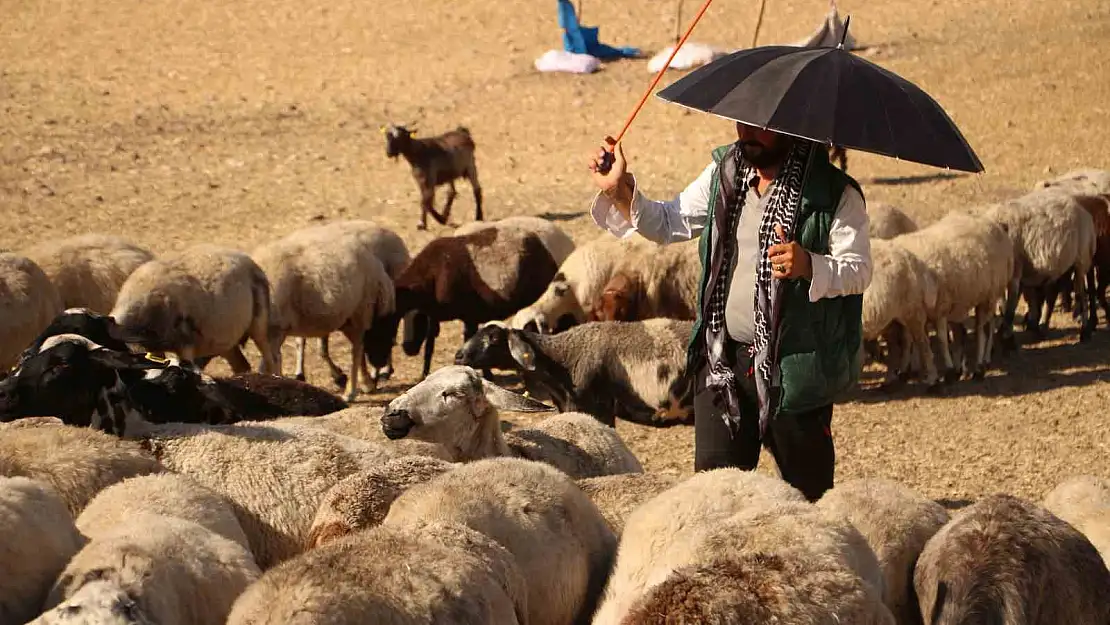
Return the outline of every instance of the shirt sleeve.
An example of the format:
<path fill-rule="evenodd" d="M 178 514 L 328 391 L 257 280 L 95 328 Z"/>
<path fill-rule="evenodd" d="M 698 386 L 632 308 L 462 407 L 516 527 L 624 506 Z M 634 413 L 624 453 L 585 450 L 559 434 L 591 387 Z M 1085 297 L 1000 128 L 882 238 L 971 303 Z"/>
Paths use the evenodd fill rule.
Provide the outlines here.
<path fill-rule="evenodd" d="M 844 190 L 830 229 L 830 252 L 826 255 L 811 253 L 812 275 L 809 296 L 811 303 L 823 298 L 830 298 L 845 295 L 862 294 L 870 284 L 872 271 L 869 236 L 869 217 L 866 211 L 864 199 L 856 189 L 849 185 Z"/>
<path fill-rule="evenodd" d="M 649 199 L 639 192 L 637 180 L 633 174 L 633 198 L 631 206 L 632 223 L 625 218 L 604 193 L 597 193 L 591 206 L 591 216 L 597 225 L 622 239 L 637 233 L 649 240 L 662 244 L 688 240 L 698 236 L 704 227 L 707 216 L 712 179 L 717 169 L 716 163 L 709 163 L 697 178 L 673 199 L 662 201 Z"/>

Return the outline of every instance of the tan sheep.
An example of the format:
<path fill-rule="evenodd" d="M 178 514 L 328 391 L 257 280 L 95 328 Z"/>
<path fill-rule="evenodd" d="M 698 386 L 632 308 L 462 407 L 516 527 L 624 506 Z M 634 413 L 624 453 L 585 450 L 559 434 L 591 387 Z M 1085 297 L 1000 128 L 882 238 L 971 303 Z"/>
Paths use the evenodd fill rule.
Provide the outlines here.
<path fill-rule="evenodd" d="M 882 600 L 901 624 L 919 623 L 920 614 L 915 597 L 911 592 L 913 572 L 919 555 L 927 542 L 949 519 L 949 515 L 943 506 L 893 481 L 882 479 L 857 479 L 838 484 L 824 495 L 815 505 L 832 518 L 849 522 L 864 536 L 876 556 L 883 575 L 885 592 Z"/>
<path fill-rule="evenodd" d="M 46 483 L 22 477 L 0 477 L 0 554 L 3 570 L 0 576 L 0 624 L 23 624 L 34 618 L 40 611 L 54 581 L 69 561 L 84 545 L 83 538 L 74 526 L 73 519 L 63 500 Z"/>
<path fill-rule="evenodd" d="M 353 438 L 384 446 L 394 451 L 396 455 L 417 455 L 450 461 L 454 459 L 450 451 L 438 443 L 408 438 L 395 440 L 390 440 L 382 430 L 381 424 L 382 408 L 366 405 L 357 405 L 327 415 L 311 416 L 282 417 L 266 422 L 272 426 L 293 425 L 315 427 Z"/>
<path fill-rule="evenodd" d="M 642 466 L 613 429 L 582 413 L 561 413 L 545 419 L 533 427 L 502 434 L 498 410 L 531 412 L 551 410 L 547 406 L 503 389 L 483 379 L 475 369 L 463 366 L 448 366 L 440 369 L 390 402 L 381 420 L 384 433 L 391 439 L 411 438 L 438 443 L 450 451 L 454 462 L 467 462 L 484 458 L 514 456 L 545 462 L 576 478 L 621 473 L 642 472 Z"/>
<path fill-rule="evenodd" d="M 259 371 L 263 373 L 279 373 L 278 362 L 269 342 L 270 286 L 263 270 L 244 252 L 209 244 L 198 244 L 175 254 L 153 260 L 137 268 L 124 282 L 110 315 L 128 335 L 143 337 L 143 345 L 151 351 L 175 351 L 182 359 L 191 361 L 218 355 L 226 359 L 236 374 L 252 370 L 239 347 L 249 337 L 263 355 Z"/>
<path fill-rule="evenodd" d="M 1054 178 L 1039 181 L 1033 185 L 1033 190 L 1052 188 L 1078 193 L 1091 194 L 1110 194 L 1110 171 L 1092 168 L 1083 168 L 1070 171 Z"/>
<path fill-rule="evenodd" d="M 41 267 L 28 258 L 11 253 L 0 252 L 0 379 L 17 363 L 20 355 L 64 308 L 60 294 Z"/>
<path fill-rule="evenodd" d="M 1041 507 L 1010 495 L 997 494 L 985 497 L 963 509 L 928 541 L 916 564 L 913 580 L 923 622 L 932 625 L 957 625 L 972 622 L 1014 625 L 1054 624 L 1083 625 L 1104 625 L 1110 621 L 1110 604 L 1104 596 L 1110 585 L 1110 572 L 1094 547 L 1078 530 Z"/>
<path fill-rule="evenodd" d="M 593 612 L 605 582 L 616 546 L 616 539 L 599 511 L 568 476 L 544 463 L 512 458 L 492 458 L 465 464 L 409 489 L 395 500 L 382 526 L 403 527 L 420 520 L 462 524 L 488 536 L 506 548 L 514 557 L 524 577 L 528 581 L 528 622 L 532 625 L 563 625 L 574 622 L 585 622 Z"/>
<path fill-rule="evenodd" d="M 603 288 L 600 299 L 594 306 L 589 316 L 592 321 L 630 321 L 659 318 L 694 320 L 696 316 L 702 269 L 698 239 L 661 246 L 644 254 L 631 254 L 622 259 Z"/>
<path fill-rule="evenodd" d="M 224 623 L 236 598 L 259 578 L 260 571 L 246 548 L 191 521 L 143 512 L 129 516 L 125 523 L 99 535 L 74 556 L 58 579 L 45 604 L 46 611 L 32 625 L 54 625 L 86 623 L 156 623 L 160 625 L 215 625 Z"/>
<path fill-rule="evenodd" d="M 420 456 L 403 456 L 385 462 L 377 467 L 352 474 L 341 480 L 325 493 L 309 532 L 307 546 L 313 548 L 354 532 L 379 525 L 387 514 L 394 500 L 410 487 L 423 483 L 453 468 L 455 464 L 436 459 Z"/>
<path fill-rule="evenodd" d="M 469 222 L 457 228 L 451 236 L 460 236 L 477 232 L 483 229 L 492 227 L 520 229 L 534 233 L 539 237 L 557 264 L 561 265 L 564 261 L 575 249 L 574 241 L 566 232 L 551 221 L 540 217 L 523 215 L 507 217 L 493 221 L 479 221 Z"/>
<path fill-rule="evenodd" d="M 900 235 L 918 230 L 917 224 L 904 212 L 898 208 L 888 204 L 880 203 L 870 203 L 866 206 L 869 219 L 869 237 L 870 241 L 892 239 Z"/>
<path fill-rule="evenodd" d="M 226 625 L 365 625 L 370 624 L 419 625 L 528 625 L 527 581 L 510 553 L 495 541 L 478 532 L 458 524 L 416 523 L 402 527 L 377 527 L 336 540 L 272 568 L 236 600 Z"/>
<path fill-rule="evenodd" d="M 74 517 L 80 514 L 87 504 L 103 489 L 127 478 L 161 472 L 162 468 L 155 458 L 134 441 L 125 441 L 105 433 L 87 428 L 42 422 L 37 425 L 26 424 L 22 427 L 5 427 L 0 436 L 0 475 L 29 477 L 47 483 L 57 491 Z"/>
<path fill-rule="evenodd" d="M 112 533 L 137 513 L 149 513 L 179 518 L 196 523 L 250 550 L 250 544 L 236 516 L 231 500 L 185 475 L 164 472 L 162 473 L 129 478 L 103 489 L 93 498 L 76 519 L 76 525 L 83 535 L 93 540 L 103 535 Z"/>
<path fill-rule="evenodd" d="M 49 240 L 26 250 L 25 254 L 41 267 L 54 284 L 62 298 L 63 308 L 85 308 L 100 314 L 108 314 L 114 306 L 119 290 L 130 274 L 143 264 L 155 258 L 151 252 L 130 241 L 118 236 L 101 234 L 86 234 L 58 240 Z"/>
<path fill-rule="evenodd" d="M 1110 567 L 1110 481 L 1089 475 L 1080 475 L 1062 481 L 1046 495 L 1043 505 L 1048 511 L 1070 524 L 1084 534 L 1100 553 L 1105 563 Z"/>
<path fill-rule="evenodd" d="M 363 337 L 376 317 L 392 314 L 396 305 L 393 282 L 368 240 L 355 233 L 340 233 L 330 225 L 297 230 L 285 237 L 259 247 L 252 252 L 253 259 L 264 271 L 270 283 L 270 348 L 275 355 L 280 354 L 282 344 L 287 336 L 324 338 L 334 331 L 341 331 L 351 344 L 351 364 L 345 381 L 344 400 L 352 402 L 359 391 L 359 372 L 366 369 Z M 298 343 L 297 379 L 304 379 L 303 343 Z M 376 387 L 376 380 L 366 376 L 364 390 L 371 393 Z M 336 368 L 330 373 L 338 384 L 341 372 Z"/>
<path fill-rule="evenodd" d="M 627 473 L 584 478 L 576 480 L 577 485 L 586 493 L 598 508 L 618 538 L 623 531 L 627 517 L 642 504 L 674 486 L 679 480 L 675 477 L 665 474 L 650 472 Z"/>

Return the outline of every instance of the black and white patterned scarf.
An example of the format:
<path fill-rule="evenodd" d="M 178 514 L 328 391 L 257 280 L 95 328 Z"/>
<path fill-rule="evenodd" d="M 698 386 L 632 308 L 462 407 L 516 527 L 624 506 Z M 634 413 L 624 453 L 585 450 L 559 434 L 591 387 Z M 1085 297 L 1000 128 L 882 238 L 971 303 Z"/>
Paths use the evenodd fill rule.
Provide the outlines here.
<path fill-rule="evenodd" d="M 803 187 L 814 147 L 812 142 L 798 138 L 780 169 L 759 226 L 759 255 L 755 285 L 755 332 L 751 352 L 758 399 L 760 434 L 764 434 L 771 412 L 771 388 L 781 385 L 776 375 L 778 330 L 781 315 L 781 284 L 773 275 L 767 251 L 771 245 L 782 243 L 775 232 L 775 224 L 781 224 L 784 234 L 792 239 Z M 726 359 L 725 307 L 730 283 L 728 270 L 735 254 L 736 229 L 747 195 L 754 169 L 741 155 L 735 144 L 722 160 L 719 168 L 720 182 L 714 221 L 711 262 L 704 316 L 707 321 L 706 335 L 708 362 L 707 386 L 724 399 L 724 419 L 734 433 L 741 420 L 735 376 Z"/>

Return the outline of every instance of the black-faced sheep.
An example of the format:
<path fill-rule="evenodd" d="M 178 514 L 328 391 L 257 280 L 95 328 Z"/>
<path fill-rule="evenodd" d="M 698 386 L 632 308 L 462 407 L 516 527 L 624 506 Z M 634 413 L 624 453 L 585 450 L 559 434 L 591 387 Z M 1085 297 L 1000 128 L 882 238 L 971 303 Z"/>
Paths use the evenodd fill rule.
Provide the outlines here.
<path fill-rule="evenodd" d="M 591 416 L 579 413 L 560 413 L 546 419 L 531 428 L 518 429 L 502 434 L 497 409 L 521 412 L 549 411 L 550 407 L 508 391 L 485 380 L 471 367 L 449 366 L 440 369 L 390 402 L 381 418 L 382 430 L 391 439 L 412 438 L 438 443 L 450 451 L 454 462 L 468 462 L 484 458 L 514 456 L 545 462 L 575 478 L 643 471 L 642 466 L 613 429 L 599 423 Z"/>
<path fill-rule="evenodd" d="M 87 308 L 98 313 L 107 314 L 112 310 L 122 285 L 135 269 L 154 258 L 152 253 L 132 242 L 118 236 L 99 234 L 86 234 L 59 240 L 50 240 L 25 250 L 25 254 L 42 268 L 57 288 L 65 308 Z"/>
<path fill-rule="evenodd" d="M 367 352 L 392 348 L 402 316 L 411 314 L 413 319 L 407 325 L 402 345 L 406 355 L 415 356 L 424 344 L 423 378 L 429 374 L 436 339 L 442 321 L 461 320 L 465 326 L 464 340 L 471 337 L 483 322 L 504 319 L 536 300 L 557 271 L 557 265 L 541 239 L 535 234 L 513 229 L 488 228 L 469 235 L 437 238 L 422 249 L 395 282 L 396 310 L 392 315 L 374 320 L 368 339 Z"/>
<path fill-rule="evenodd" d="M 139 341 L 139 337 L 127 336 L 124 330 L 111 317 L 83 308 L 71 308 L 63 311 L 56 316 L 21 353 L 18 363 L 14 369 L 18 370 L 26 360 L 38 353 L 46 341 L 52 337 L 65 334 L 72 334 L 84 337 L 96 344 L 114 351 L 130 351 L 128 343 Z"/>
<path fill-rule="evenodd" d="M 472 188 L 475 204 L 475 221 L 483 221 L 482 194 L 475 162 L 475 144 L 468 129 L 462 126 L 437 136 L 423 139 L 413 139 L 414 131 L 402 125 L 389 124 L 381 129 L 386 138 L 386 156 L 393 159 L 403 156 L 412 168 L 412 174 L 421 192 L 421 216 L 417 229 L 426 230 L 428 213 L 441 225 L 447 225 L 452 206 L 457 194 L 454 181 L 460 178 L 467 179 Z M 447 185 L 448 189 L 442 216 L 434 208 L 436 186 Z"/>
<path fill-rule="evenodd" d="M 538 399 L 552 401 L 560 411 L 582 411 L 611 426 L 619 418 L 645 425 L 661 427 L 692 423 L 694 387 L 693 376 L 686 373 L 687 346 L 693 326 L 693 321 L 657 318 L 635 322 L 590 322 L 554 335 L 545 335 L 508 328 L 500 324 L 487 324 L 456 353 L 454 362 L 481 369 L 498 368 L 519 372 L 529 393 Z"/>
<path fill-rule="evenodd" d="M 0 377 L 17 364 L 20 354 L 35 338 L 63 309 L 62 300 L 56 288 L 42 269 L 28 258 L 9 253 L 0 252 Z"/>
<path fill-rule="evenodd" d="M 236 374 L 252 369 L 239 348 L 249 337 L 261 353 L 262 359 L 259 370 L 264 373 L 278 373 L 277 362 L 269 342 L 270 284 L 263 270 L 244 252 L 209 244 L 199 244 L 172 255 L 153 260 L 137 268 L 124 282 L 110 316 L 129 334 L 142 337 L 142 344 L 147 350 L 176 352 L 182 359 L 194 362 L 199 358 L 218 355 L 226 359 Z"/>
<path fill-rule="evenodd" d="M 999 494 L 986 497 L 963 509 L 928 541 L 916 564 L 913 580 L 923 622 L 932 625 L 962 625 L 968 623 L 984 623 L 1014 625 L 1104 625 L 1110 621 L 1110 603 L 1105 600 L 1106 589 L 1110 587 L 1110 572 L 1094 547 L 1078 530 L 1039 506 L 1009 495 Z"/>

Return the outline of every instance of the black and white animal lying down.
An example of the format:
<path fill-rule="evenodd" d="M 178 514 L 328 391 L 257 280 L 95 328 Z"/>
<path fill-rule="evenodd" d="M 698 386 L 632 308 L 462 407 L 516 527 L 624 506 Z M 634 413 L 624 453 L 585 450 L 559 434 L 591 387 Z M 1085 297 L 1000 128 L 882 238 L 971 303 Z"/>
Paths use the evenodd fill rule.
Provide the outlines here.
<path fill-rule="evenodd" d="M 28 350 L 8 378 L 0 382 L 0 422 L 35 416 L 53 416 L 70 425 L 90 427 L 118 435 L 124 435 L 128 419 L 138 419 L 151 423 L 177 422 L 222 424 L 292 415 L 322 415 L 344 409 L 348 405 L 331 393 L 299 381 L 272 375 L 249 373 L 223 378 L 213 378 L 202 373 L 193 365 L 172 359 L 160 359 L 126 350 L 110 349 L 78 334 L 66 333 L 52 335 L 35 341 L 36 352 Z"/>
<path fill-rule="evenodd" d="M 665 427 L 693 422 L 694 377 L 686 373 L 687 344 L 693 328 L 693 321 L 658 318 L 632 322 L 608 321 L 582 324 L 553 335 L 549 335 L 509 328 L 498 322 L 487 323 L 459 349 L 455 356 L 455 363 L 481 370 L 493 368 L 519 372 L 529 394 L 542 401 L 552 401 L 561 412 L 574 411 L 586 412 L 611 427 L 617 418 L 653 427 Z"/>

